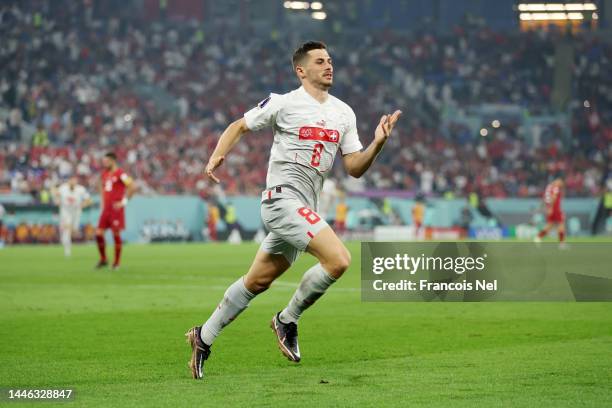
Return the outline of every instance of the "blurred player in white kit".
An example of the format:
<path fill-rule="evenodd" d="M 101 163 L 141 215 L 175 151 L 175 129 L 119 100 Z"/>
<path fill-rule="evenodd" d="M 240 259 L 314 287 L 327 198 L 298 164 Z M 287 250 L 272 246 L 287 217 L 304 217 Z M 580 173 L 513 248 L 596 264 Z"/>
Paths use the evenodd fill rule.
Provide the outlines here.
<path fill-rule="evenodd" d="M 71 254 L 72 233 L 78 231 L 80 224 L 82 209 L 93 204 L 88 192 L 82 185 L 78 184 L 78 180 L 76 176 L 72 176 L 69 180 L 61 185 L 53 191 L 53 196 L 54 202 L 60 207 L 60 239 L 64 249 L 64 253 L 68 258 Z"/>

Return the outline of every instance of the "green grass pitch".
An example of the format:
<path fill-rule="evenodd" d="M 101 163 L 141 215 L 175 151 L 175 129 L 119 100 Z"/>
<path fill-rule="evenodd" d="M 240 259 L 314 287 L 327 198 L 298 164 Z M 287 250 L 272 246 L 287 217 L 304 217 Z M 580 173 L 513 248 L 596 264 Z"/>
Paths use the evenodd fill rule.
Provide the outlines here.
<path fill-rule="evenodd" d="M 282 358 L 268 324 L 272 315 L 286 304 L 303 272 L 315 259 L 305 254 L 269 291 L 257 297 L 240 317 L 225 330 L 214 345 L 204 381 L 191 380 L 187 365 L 189 351 L 183 332 L 206 319 L 229 284 L 245 272 L 258 246 L 254 244 L 125 245 L 121 271 L 93 271 L 97 251 L 93 245 L 75 247 L 72 259 L 64 259 L 61 247 L 11 247 L 0 250 L 0 388 L 74 388 L 75 400 L 67 405 L 48 403 L 44 406 L 214 407 L 255 406 L 334 406 L 547 407 L 604 406 L 611 403 L 612 390 L 612 303 L 364 303 L 360 302 L 359 243 L 350 243 L 353 266 L 300 321 L 300 343 L 303 360 L 298 366 Z"/>

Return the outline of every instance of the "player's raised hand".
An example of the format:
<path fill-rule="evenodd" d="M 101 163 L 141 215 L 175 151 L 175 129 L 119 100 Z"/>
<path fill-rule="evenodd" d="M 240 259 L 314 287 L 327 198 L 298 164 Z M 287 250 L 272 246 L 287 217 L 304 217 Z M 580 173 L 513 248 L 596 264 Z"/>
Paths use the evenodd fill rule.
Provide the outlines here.
<path fill-rule="evenodd" d="M 402 113 L 400 110 L 396 110 L 393 114 L 387 114 L 382 116 L 378 125 L 375 131 L 375 140 L 384 142 L 390 135 L 392 130 Z"/>
<path fill-rule="evenodd" d="M 224 160 L 224 156 L 220 156 L 216 157 L 211 157 L 211 158 L 208 163 L 205 170 L 205 174 L 216 183 L 218 183 L 221 181 L 214 175 L 214 171 L 222 164 Z"/>

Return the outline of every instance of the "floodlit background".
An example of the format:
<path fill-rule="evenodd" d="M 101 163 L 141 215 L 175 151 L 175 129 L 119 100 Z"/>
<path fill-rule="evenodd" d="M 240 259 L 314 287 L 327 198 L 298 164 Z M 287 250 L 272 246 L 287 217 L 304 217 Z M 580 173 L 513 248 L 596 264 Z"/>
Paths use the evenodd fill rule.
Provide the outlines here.
<path fill-rule="evenodd" d="M 124 237 L 130 241 L 206 239 L 228 237 L 227 212 L 235 215 L 243 238 L 250 239 L 261 229 L 257 198 L 264 185 L 273 133 L 269 130 L 244 137 L 219 172 L 223 184 L 214 186 L 202 177 L 202 170 L 223 128 L 272 92 L 285 93 L 299 86 L 289 60 L 294 47 L 308 39 L 324 40 L 336 64 L 333 92 L 355 109 L 362 143 L 369 144 L 380 115 L 399 107 L 405 114 L 375 166 L 361 180 L 347 176 L 338 160 L 325 189 L 321 211 L 331 223 L 336 217 L 336 204 L 346 198 L 348 236 L 371 238 L 376 225 L 411 226 L 414 198 L 422 197 L 426 204 L 424 237 L 531 237 L 543 221 L 539 202 L 545 186 L 555 174 L 563 174 L 566 185 L 569 236 L 611 233 L 610 161 L 612 135 L 611 2 L 537 4 L 509 1 L 328 1 L 318 2 L 170 0 L 46 1 L 2 1 L 0 12 L 2 43 L 0 50 L 0 201 L 5 207 L 3 238 L 9 242 L 45 242 L 57 240 L 50 189 L 72 173 L 95 194 L 99 183 L 101 155 L 110 150 L 117 152 L 122 167 L 138 181 L 139 193 L 128 209 L 128 226 Z M 83 216 L 83 239 L 89 239 L 99 211 L 94 207 Z M 402 228 L 402 238 L 419 238 L 407 228 Z"/>

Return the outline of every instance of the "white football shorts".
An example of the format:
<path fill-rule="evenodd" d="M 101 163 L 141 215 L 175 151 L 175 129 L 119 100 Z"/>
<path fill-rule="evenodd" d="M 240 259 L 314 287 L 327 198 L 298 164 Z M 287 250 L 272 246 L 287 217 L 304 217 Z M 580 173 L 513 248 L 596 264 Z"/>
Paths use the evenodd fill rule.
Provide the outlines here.
<path fill-rule="evenodd" d="M 260 248 L 267 253 L 284 255 L 291 265 L 307 247 L 310 241 L 314 236 L 329 224 L 317 213 L 306 205 L 300 194 L 285 186 L 277 186 L 266 190 L 262 194 L 261 215 L 264 225 L 269 232 L 263 241 Z"/>
<path fill-rule="evenodd" d="M 74 230 L 78 230 L 80 226 L 81 210 L 71 210 L 61 209 L 60 212 L 60 227 L 64 228 L 68 227 Z"/>

